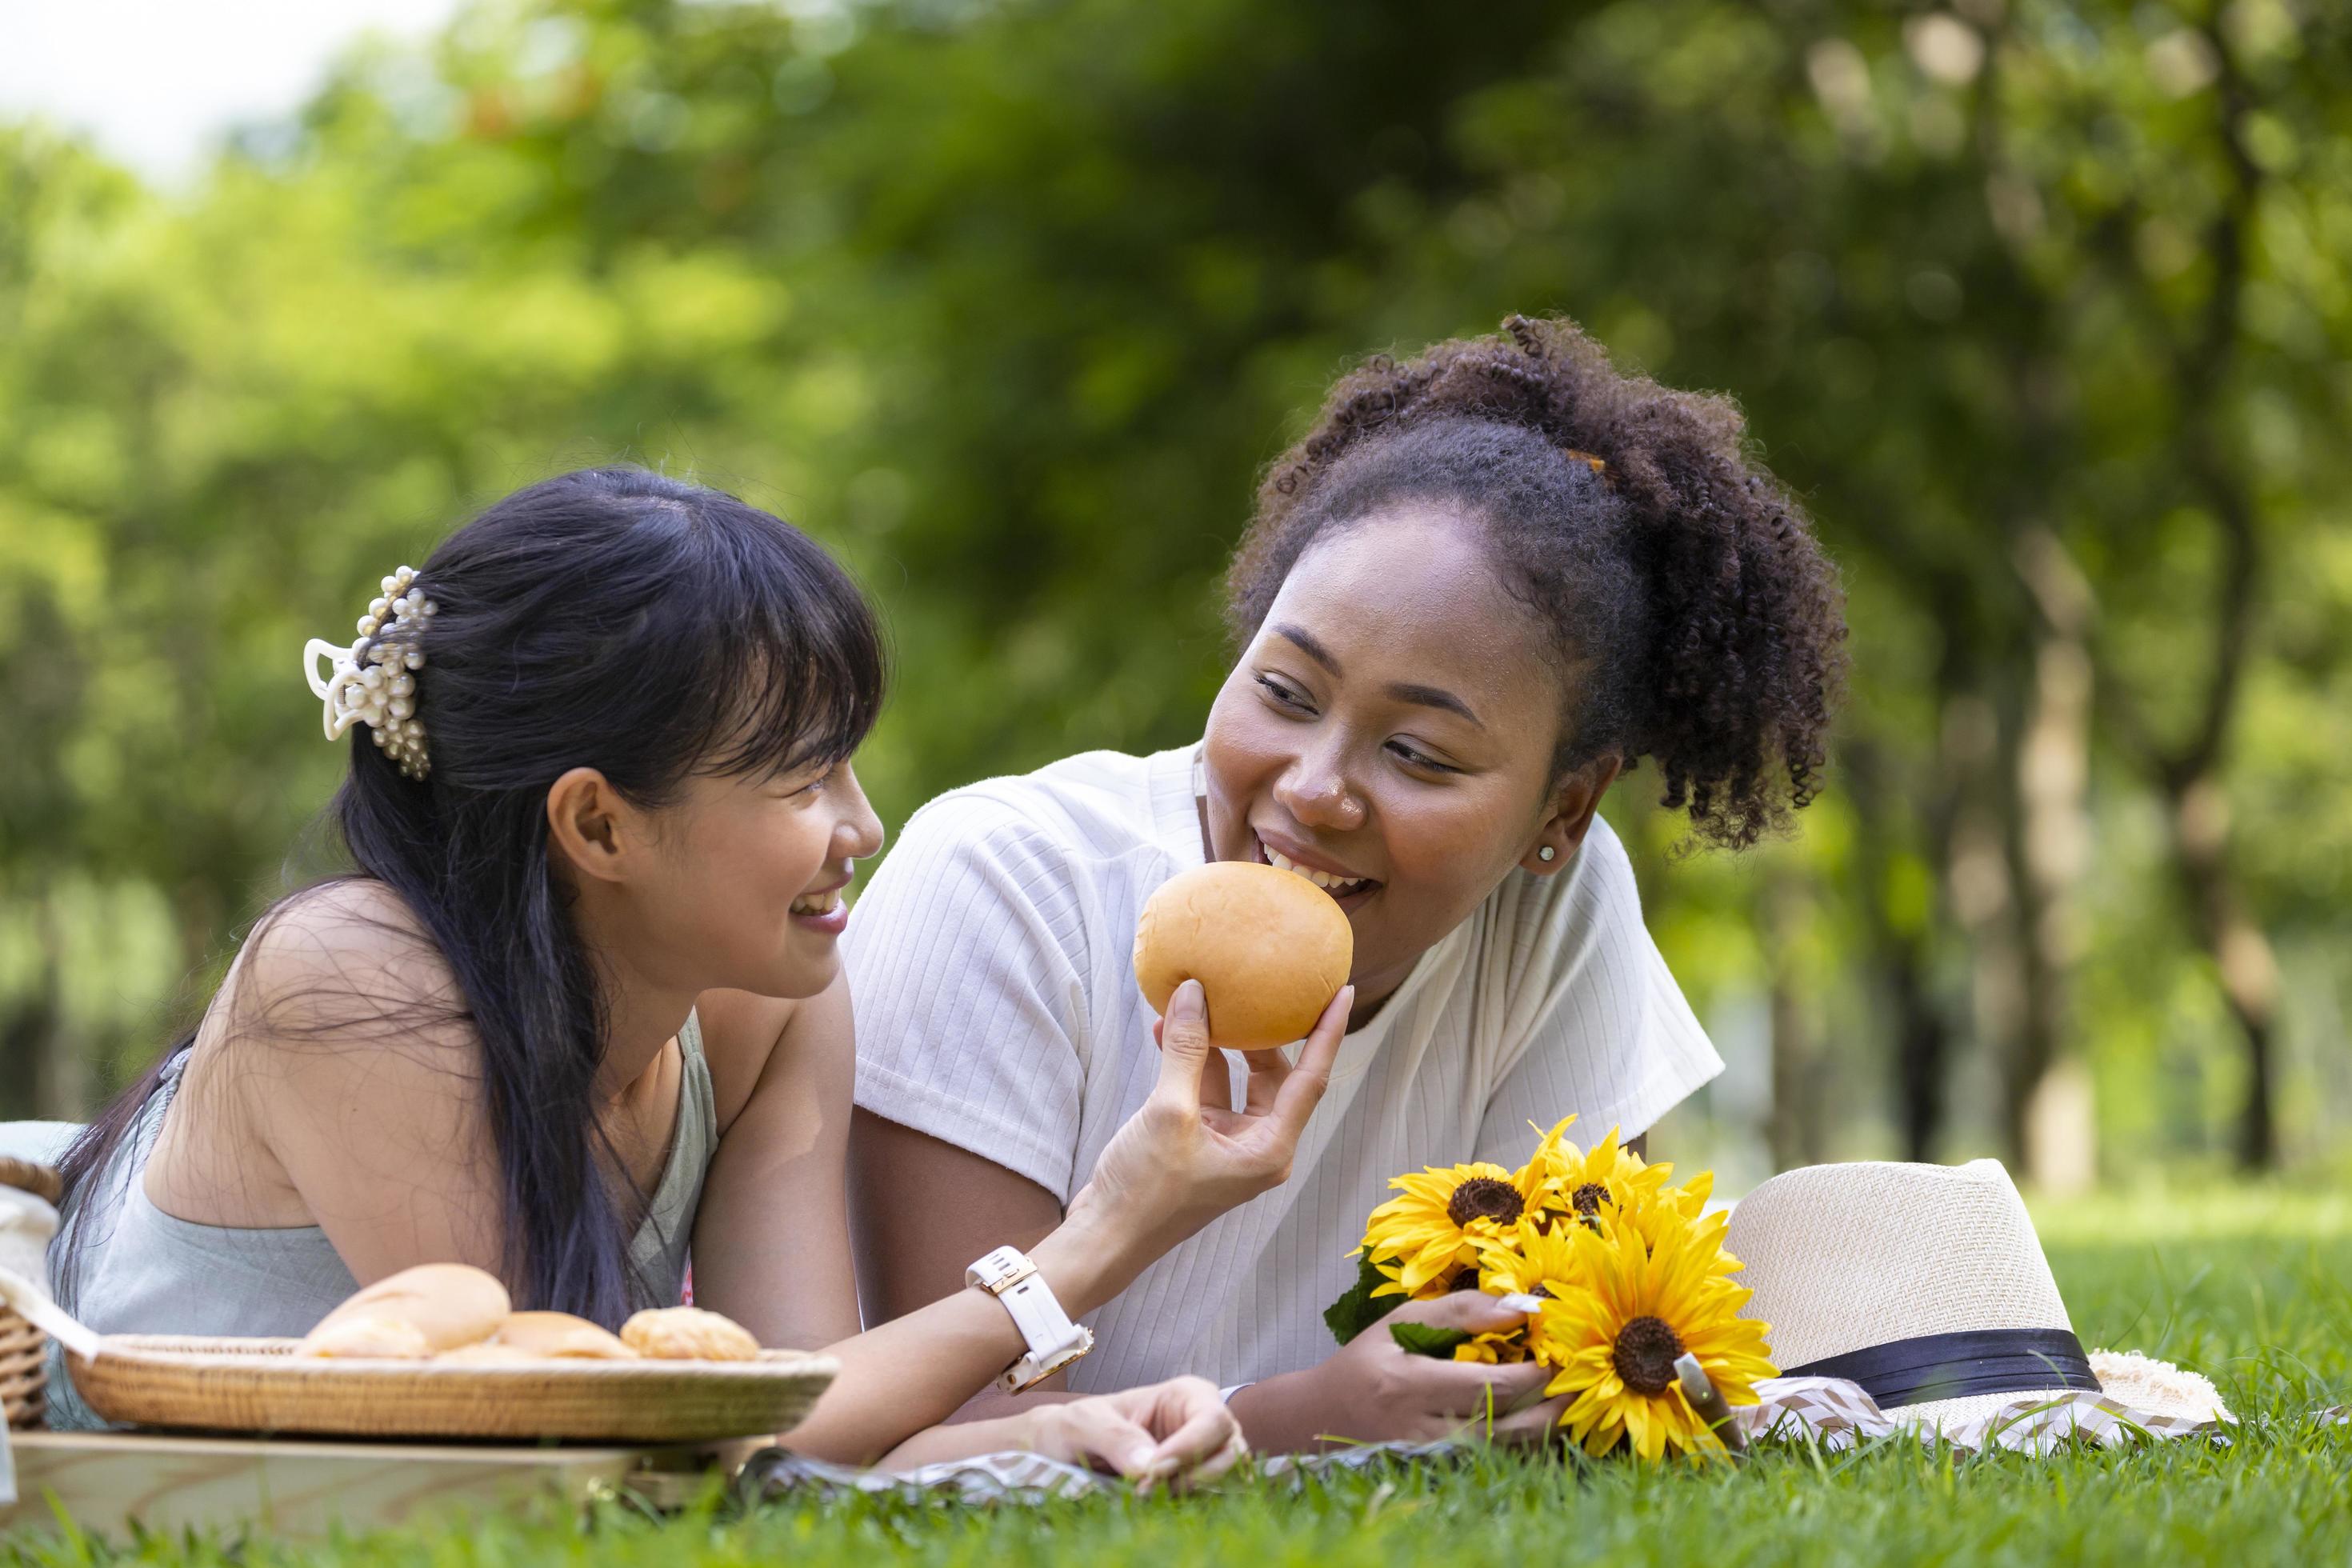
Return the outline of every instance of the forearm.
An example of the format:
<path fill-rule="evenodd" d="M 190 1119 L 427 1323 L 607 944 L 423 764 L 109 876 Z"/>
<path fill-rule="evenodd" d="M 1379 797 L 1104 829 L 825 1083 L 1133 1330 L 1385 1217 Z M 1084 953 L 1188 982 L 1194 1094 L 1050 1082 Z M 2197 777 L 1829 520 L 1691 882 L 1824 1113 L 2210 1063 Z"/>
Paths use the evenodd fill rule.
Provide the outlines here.
<path fill-rule="evenodd" d="M 882 1468 L 904 1471 L 925 1465 L 985 1454 L 1034 1448 L 1036 1436 L 1033 1419 L 1024 1413 L 931 1426 L 914 1435 L 885 1455 L 879 1462 Z"/>
<path fill-rule="evenodd" d="M 815 1458 L 866 1464 L 903 1446 L 917 1433 L 946 1422 L 975 1394 L 1021 1356 L 1027 1347 L 1007 1310 L 992 1296 L 976 1289 L 967 1289 L 829 1348 L 842 1370 L 810 1417 L 783 1438 L 789 1447 Z M 1102 1305 L 1128 1283 L 1139 1266 L 1129 1261 L 1129 1248 L 1083 1220 L 1072 1220 L 1032 1247 L 1030 1257 L 1068 1315 L 1076 1319 Z M 960 1424 L 965 1428 L 1004 1426 L 1010 1417 Z"/>
<path fill-rule="evenodd" d="M 1040 1385 L 1016 1394 L 992 1384 L 964 1404 L 950 1419 L 955 1425 L 993 1420 L 1050 1405 L 1066 1403 L 1087 1396 L 1068 1392 L 1059 1373 Z"/>

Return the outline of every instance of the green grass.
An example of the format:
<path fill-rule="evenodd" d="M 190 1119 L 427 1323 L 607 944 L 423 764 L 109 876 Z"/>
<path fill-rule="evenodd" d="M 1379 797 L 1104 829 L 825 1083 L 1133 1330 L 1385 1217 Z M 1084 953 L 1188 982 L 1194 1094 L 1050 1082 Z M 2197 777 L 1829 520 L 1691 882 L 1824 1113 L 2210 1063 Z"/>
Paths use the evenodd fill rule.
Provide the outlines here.
<path fill-rule="evenodd" d="M 585 1524 L 558 1515 L 455 1522 L 305 1544 L 267 1539 L 98 1542 L 26 1538 L 16 1550 L 39 1563 L 433 1564 L 468 1568 L 544 1563 L 673 1565 L 1064 1563 L 1098 1568 L 1110 1564 L 1557 1563 L 1603 1559 L 1631 1564 L 1969 1563 L 2352 1563 L 2352 1426 L 2319 1426 L 2316 1412 L 2352 1400 L 2352 1204 L 2342 1196 L 2223 1191 L 2177 1203 L 2159 1194 L 2117 1194 L 2038 1213 L 2044 1239 L 2082 1338 L 2093 1347 L 2140 1350 L 2208 1372 L 2246 1424 L 2229 1448 L 2191 1442 L 2033 1458 L 1881 1444 L 1850 1455 L 1769 1452 L 1742 1472 L 1639 1469 L 1488 1453 L 1455 1468 L 1349 1475 L 1295 1492 L 1276 1483 L 1239 1479 L 1207 1496 L 1137 1500 L 1123 1495 L 1034 1509 L 930 1509 L 869 1500 L 830 1506 L 788 1501 L 741 1511 L 719 1503 L 663 1521 L 614 1507 Z"/>

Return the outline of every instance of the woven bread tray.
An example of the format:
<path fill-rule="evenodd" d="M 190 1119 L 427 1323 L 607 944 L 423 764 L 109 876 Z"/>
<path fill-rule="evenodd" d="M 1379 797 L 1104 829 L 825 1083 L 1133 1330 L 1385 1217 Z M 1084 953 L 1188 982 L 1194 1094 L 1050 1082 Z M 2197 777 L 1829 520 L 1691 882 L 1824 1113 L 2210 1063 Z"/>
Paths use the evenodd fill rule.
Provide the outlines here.
<path fill-rule="evenodd" d="M 548 1360 L 517 1366 L 293 1356 L 299 1340 L 110 1335 L 100 1358 L 69 1357 L 75 1387 L 102 1418 L 125 1425 L 217 1432 L 627 1443 L 689 1442 L 782 1433 L 799 1423 L 836 1373 L 837 1362 L 819 1353 L 768 1351 L 756 1362 Z"/>

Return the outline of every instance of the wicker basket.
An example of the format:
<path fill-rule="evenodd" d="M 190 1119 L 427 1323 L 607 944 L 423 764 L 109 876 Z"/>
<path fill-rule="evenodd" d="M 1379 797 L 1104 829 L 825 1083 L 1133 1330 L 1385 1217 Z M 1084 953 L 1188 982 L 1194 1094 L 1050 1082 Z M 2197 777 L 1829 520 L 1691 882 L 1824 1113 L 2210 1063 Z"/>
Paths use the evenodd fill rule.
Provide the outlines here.
<path fill-rule="evenodd" d="M 45 1424 L 47 1335 L 8 1306 L 0 1303 L 0 1404 L 5 1404 L 6 1423 L 11 1429 L 37 1428 Z M 49 1166 L 0 1156 L 0 1184 L 29 1192 L 54 1205 L 62 1194 L 62 1184 L 58 1172 Z"/>
<path fill-rule="evenodd" d="M 116 1335 L 96 1360 L 69 1359 L 76 1388 L 100 1415 L 127 1425 L 227 1432 L 357 1436 L 587 1441 L 629 1444 L 702 1441 L 781 1433 L 798 1424 L 834 1377 L 838 1364 L 828 1355 L 767 1351 L 754 1363 L 552 1360 L 513 1365 L 293 1356 L 299 1340 Z"/>

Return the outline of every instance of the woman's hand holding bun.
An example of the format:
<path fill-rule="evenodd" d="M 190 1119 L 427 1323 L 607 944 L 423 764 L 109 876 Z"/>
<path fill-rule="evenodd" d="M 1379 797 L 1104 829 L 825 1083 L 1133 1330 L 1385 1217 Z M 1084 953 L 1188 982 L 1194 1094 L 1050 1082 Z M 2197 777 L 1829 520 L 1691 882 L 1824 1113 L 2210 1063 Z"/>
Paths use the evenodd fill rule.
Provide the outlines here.
<path fill-rule="evenodd" d="M 1295 1064 L 1272 1051 L 1254 1058 L 1245 1104 L 1237 1110 L 1203 1102 L 1202 1081 L 1212 1050 L 1202 985 L 1189 979 L 1175 990 L 1161 1026 L 1160 1074 L 1149 1100 L 1116 1132 L 1068 1210 L 1071 1222 L 1100 1224 L 1102 1244 L 1136 1250 L 1138 1270 L 1223 1212 L 1287 1181 L 1300 1135 L 1325 1090 L 1347 1024 L 1353 987 L 1343 987 L 1315 1023 Z"/>
<path fill-rule="evenodd" d="M 1229 1080 L 1211 1041 L 1208 1006 L 1199 979 L 1171 980 L 1158 1030 L 1160 1050 L 1158 1077 L 1147 1100 L 1113 1134 L 1086 1184 L 1068 1203 L 1062 1225 L 1030 1249 L 1030 1257 L 1071 1315 L 1078 1318 L 1125 1289 L 1143 1269 L 1218 1215 L 1287 1181 L 1301 1134 L 1326 1089 L 1349 1016 L 1353 987 L 1322 985 L 1319 1004 L 1304 1013 L 1304 1042 L 1294 1061 L 1277 1050 L 1263 1049 L 1254 1058 L 1244 1105 L 1232 1107 Z M 1213 1061 L 1219 1064 L 1220 1103 L 1204 1100 L 1203 1079 Z M 1139 931 L 1139 963 L 1149 958 L 1150 944 Z"/>

